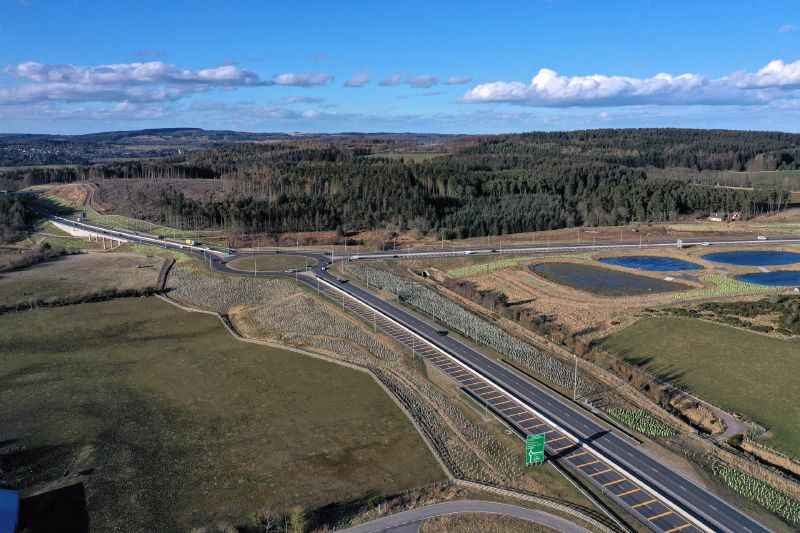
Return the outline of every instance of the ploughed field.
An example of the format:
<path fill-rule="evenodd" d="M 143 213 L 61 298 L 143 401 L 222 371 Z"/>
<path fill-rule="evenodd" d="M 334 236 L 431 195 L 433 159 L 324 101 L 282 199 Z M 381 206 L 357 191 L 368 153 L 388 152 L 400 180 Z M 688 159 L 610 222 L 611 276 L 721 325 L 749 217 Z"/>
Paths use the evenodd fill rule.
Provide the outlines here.
<path fill-rule="evenodd" d="M 292 352 L 234 341 L 214 316 L 184 312 L 156 298 L 133 298 L 8 314 L 0 317 L 0 478 L 0 484 L 17 488 L 42 487 L 50 482 L 81 482 L 92 531 L 182 531 L 223 521 L 243 525 L 251 514 L 265 507 L 284 512 L 297 503 L 307 510 L 397 491 L 443 478 L 443 473 L 411 423 L 383 390 L 366 374 Z"/>
<path fill-rule="evenodd" d="M 552 281 L 594 294 L 606 296 L 626 296 L 683 290 L 688 288 L 684 285 L 664 280 L 614 270 L 587 264 L 563 262 L 550 262 L 538 264 L 532 267 L 534 272 Z"/>
<path fill-rule="evenodd" d="M 797 377 L 800 373 L 800 341 L 778 339 L 755 333 L 702 321 L 677 318 L 652 318 L 641 321 L 603 340 L 603 347 L 633 363 L 643 365 L 654 374 L 688 389 L 706 400 L 727 410 L 741 413 L 768 428 L 772 434 L 770 445 L 795 457 L 800 457 L 800 389 L 797 385 Z"/>

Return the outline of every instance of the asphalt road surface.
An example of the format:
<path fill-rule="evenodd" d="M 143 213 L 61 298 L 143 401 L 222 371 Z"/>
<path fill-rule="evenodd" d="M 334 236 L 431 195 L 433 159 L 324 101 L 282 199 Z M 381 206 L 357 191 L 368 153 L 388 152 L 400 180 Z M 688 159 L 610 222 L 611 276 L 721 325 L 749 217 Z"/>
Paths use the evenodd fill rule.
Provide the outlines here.
<path fill-rule="evenodd" d="M 428 519 L 440 516 L 456 514 L 471 513 L 494 514 L 512 517 L 546 526 L 563 533 L 587 533 L 587 530 L 565 519 L 544 512 L 502 503 L 482 501 L 465 500 L 436 504 L 407 511 L 385 517 L 344 530 L 341 533 L 417 533 L 422 522 Z"/>
<path fill-rule="evenodd" d="M 295 255 L 307 255 L 317 260 L 316 265 L 303 273 L 273 272 L 248 273 L 228 267 L 227 261 L 240 257 L 252 257 L 253 253 L 227 254 L 204 250 L 200 246 L 189 247 L 171 241 L 154 239 L 127 232 L 69 221 L 74 226 L 116 237 L 176 249 L 205 256 L 213 270 L 242 275 L 293 277 L 313 287 L 317 284 L 316 277 L 325 280 L 408 328 L 483 376 L 497 384 L 567 430 L 583 443 L 591 443 L 592 447 L 680 507 L 683 512 L 690 515 L 710 530 L 752 533 L 770 531 L 746 514 L 677 472 L 598 423 L 594 417 L 576 405 L 559 397 L 547 389 L 520 377 L 505 367 L 450 336 L 440 336 L 436 327 L 392 304 L 350 283 L 342 283 L 327 267 L 333 258 L 317 253 L 290 252 Z M 707 245 L 800 243 L 800 238 L 785 238 L 766 241 L 744 241 L 733 239 L 709 241 Z M 600 246 L 563 246 L 549 251 L 600 249 Z M 357 258 L 393 257 L 395 254 L 369 254 Z M 644 244 L 642 248 L 664 247 L 668 244 Z M 545 251 L 541 248 L 520 248 L 515 251 Z M 491 249 L 476 250 L 471 253 L 493 253 Z M 612 248 L 640 247 L 631 245 L 616 245 Z"/>

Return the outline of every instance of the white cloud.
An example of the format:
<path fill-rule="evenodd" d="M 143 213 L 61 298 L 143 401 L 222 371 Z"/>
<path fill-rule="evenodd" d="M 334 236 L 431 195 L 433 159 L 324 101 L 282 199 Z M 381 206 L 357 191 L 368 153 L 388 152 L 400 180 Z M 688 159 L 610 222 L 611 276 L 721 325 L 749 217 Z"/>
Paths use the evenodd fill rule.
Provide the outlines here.
<path fill-rule="evenodd" d="M 283 86 L 316 87 L 325 85 L 335 79 L 333 75 L 325 73 L 287 73 L 274 76 L 271 83 Z"/>
<path fill-rule="evenodd" d="M 0 68 L 0 75 L 12 78 L 15 83 L 0 90 L 0 104 L 19 104 L 46 101 L 79 102 L 153 102 L 177 100 L 192 94 L 205 92 L 215 89 L 229 89 L 278 85 L 304 87 L 317 87 L 326 84 L 334 79 L 333 75 L 324 73 L 291 73 L 279 74 L 268 80 L 261 79 L 258 74 L 241 68 L 231 61 L 216 67 L 197 70 L 180 68 L 175 65 L 157 61 L 89 66 L 46 64 L 35 62 L 26 62 Z"/>
<path fill-rule="evenodd" d="M 403 73 L 395 73 L 387 76 L 382 79 L 379 83 L 379 85 L 384 86 L 394 86 L 402 84 L 405 80 L 407 76 Z"/>
<path fill-rule="evenodd" d="M 778 31 L 780 33 L 788 33 L 794 31 L 799 28 L 797 24 L 795 24 L 788 23 L 781 26 Z"/>
<path fill-rule="evenodd" d="M 472 78 L 467 76 L 451 76 L 444 84 L 451 85 L 460 85 L 465 84 L 473 80 Z"/>
<path fill-rule="evenodd" d="M 409 79 L 408 82 L 409 85 L 414 88 L 429 88 L 434 86 L 439 82 L 438 77 L 434 76 L 424 75 L 422 76 L 416 76 Z"/>
<path fill-rule="evenodd" d="M 466 93 L 460 101 L 464 103 L 482 103 L 499 102 L 542 107 L 589 107 L 647 105 L 738 105 L 762 104 L 788 97 L 798 98 L 800 94 L 794 94 L 794 89 L 800 89 L 800 60 L 790 64 L 776 59 L 754 73 L 737 72 L 723 78 L 713 79 L 701 74 L 691 73 L 676 75 L 661 73 L 649 78 L 636 78 L 624 76 L 609 76 L 598 74 L 586 76 L 566 76 L 545 68 L 539 70 L 530 83 L 500 81 L 478 85 Z"/>
<path fill-rule="evenodd" d="M 49 82 L 89 86 L 96 85 L 175 83 L 186 83 L 240 86 L 256 86 L 264 84 L 255 73 L 241 69 L 233 65 L 223 65 L 213 68 L 196 71 L 178 68 L 174 65 L 156 61 L 142 63 L 114 64 L 85 67 L 73 65 L 56 65 L 33 62 L 26 62 L 3 68 L 0 72 L 21 79 L 36 82 Z"/>
<path fill-rule="evenodd" d="M 754 73 L 734 73 L 730 78 L 734 83 L 736 87 L 748 89 L 755 88 L 772 88 L 795 89 L 800 88 L 800 60 L 788 64 L 781 60 L 775 60 L 770 62 L 765 66 Z"/>
<path fill-rule="evenodd" d="M 362 71 L 355 74 L 349 79 L 344 84 L 345 87 L 356 88 L 362 87 L 370 82 L 371 77 L 369 71 Z"/>

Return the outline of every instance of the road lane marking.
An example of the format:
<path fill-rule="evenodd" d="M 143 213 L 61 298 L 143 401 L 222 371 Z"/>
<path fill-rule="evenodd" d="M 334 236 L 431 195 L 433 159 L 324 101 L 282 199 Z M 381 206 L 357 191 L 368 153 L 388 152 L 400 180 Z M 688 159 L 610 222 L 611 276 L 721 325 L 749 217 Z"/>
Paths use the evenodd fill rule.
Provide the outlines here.
<path fill-rule="evenodd" d="M 574 446 L 573 444 L 569 444 L 569 445 L 558 448 L 557 448 L 553 451 L 559 452 L 562 450 L 573 447 Z"/>
<path fill-rule="evenodd" d="M 666 533 L 672 533 L 691 527 L 691 523 L 687 523 L 680 526 L 667 530 Z"/>
<path fill-rule="evenodd" d="M 529 421 L 538 419 L 536 418 L 538 417 L 532 416 L 531 417 L 516 421 L 517 424 L 522 424 Z M 527 411 L 524 411 L 524 413 L 527 413 Z M 518 415 L 512 415 L 515 416 L 520 416 Z"/>
<path fill-rule="evenodd" d="M 640 491 L 641 489 L 637 487 L 637 488 L 632 489 L 616 495 L 616 496 L 620 498 L 627 495 Z"/>
<path fill-rule="evenodd" d="M 603 484 L 604 487 L 620 483 L 626 481 L 626 478 L 618 478 L 620 479 Z"/>
<path fill-rule="evenodd" d="M 589 453 L 588 451 L 584 450 L 579 453 L 572 455 L 566 458 L 567 460 L 571 460 L 581 456 Z"/>
<path fill-rule="evenodd" d="M 647 505 L 657 502 L 657 501 L 654 497 L 653 499 L 637 504 L 630 506 L 635 509 L 636 508 Z"/>
<path fill-rule="evenodd" d="M 607 468 L 607 469 L 590 474 L 590 477 L 594 477 L 608 472 L 611 472 L 612 470 L 611 468 Z"/>
<path fill-rule="evenodd" d="M 652 516 L 648 517 L 647 519 L 651 521 L 655 520 L 659 518 L 673 514 L 673 510 L 668 510 L 668 511 Z"/>
<path fill-rule="evenodd" d="M 495 399 L 501 398 L 505 396 L 502 394 L 497 394 L 497 395 L 489 397 L 483 397 L 484 401 L 489 402 Z"/>
<path fill-rule="evenodd" d="M 577 468 L 583 468 L 583 467 L 598 463 L 601 461 L 598 459 L 596 459 L 591 461 L 577 466 Z"/>

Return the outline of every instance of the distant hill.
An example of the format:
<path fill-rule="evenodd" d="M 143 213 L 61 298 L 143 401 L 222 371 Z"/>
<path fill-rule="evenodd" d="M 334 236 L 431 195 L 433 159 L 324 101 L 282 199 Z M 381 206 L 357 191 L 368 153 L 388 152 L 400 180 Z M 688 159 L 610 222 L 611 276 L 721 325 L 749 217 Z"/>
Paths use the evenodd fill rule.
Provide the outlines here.
<path fill-rule="evenodd" d="M 353 132 L 322 134 L 298 133 L 260 133 L 223 130 L 209 130 L 188 128 L 166 128 L 102 132 L 78 135 L 18 134 L 12 133 L 0 134 L 0 167 L 76 164 L 88 164 L 102 161 L 179 155 L 183 152 L 247 142 L 272 142 L 302 139 L 312 139 L 331 142 L 352 140 L 358 142 L 367 139 L 374 139 L 382 143 L 404 146 L 428 146 L 440 144 L 452 136 L 432 134 L 400 133 L 361 133 Z"/>

